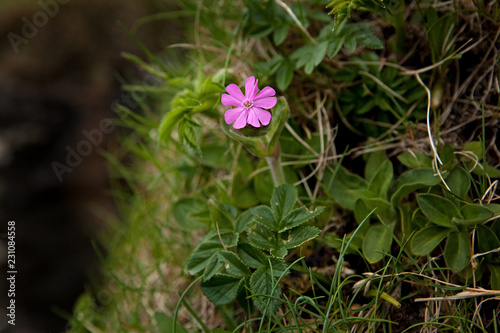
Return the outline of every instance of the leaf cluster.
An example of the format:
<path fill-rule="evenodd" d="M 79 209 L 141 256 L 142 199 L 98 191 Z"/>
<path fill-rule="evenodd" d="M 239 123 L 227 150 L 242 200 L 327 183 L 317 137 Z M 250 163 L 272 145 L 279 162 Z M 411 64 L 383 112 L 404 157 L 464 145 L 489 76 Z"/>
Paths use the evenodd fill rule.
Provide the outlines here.
<path fill-rule="evenodd" d="M 206 235 L 187 261 L 185 269 L 192 274 L 203 274 L 201 288 L 205 295 L 216 305 L 224 305 L 236 299 L 247 312 L 252 313 L 255 306 L 262 313 L 275 313 L 280 305 L 281 288 L 278 281 L 288 273 L 290 268 L 283 258 L 287 252 L 316 237 L 321 231 L 315 227 L 302 225 L 323 211 L 322 206 L 310 211 L 303 206 L 294 209 L 297 197 L 296 189 L 292 185 L 286 184 L 274 189 L 270 206 L 262 205 L 251 208 L 236 216 L 236 210 L 233 206 L 210 203 L 211 220 L 214 225 L 213 230 Z"/>

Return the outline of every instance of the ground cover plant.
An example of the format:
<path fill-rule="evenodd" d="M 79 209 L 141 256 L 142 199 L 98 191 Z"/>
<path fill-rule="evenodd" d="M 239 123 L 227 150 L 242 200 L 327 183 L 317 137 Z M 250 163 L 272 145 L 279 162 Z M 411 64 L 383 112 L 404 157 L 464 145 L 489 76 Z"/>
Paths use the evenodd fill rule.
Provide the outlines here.
<path fill-rule="evenodd" d="M 121 220 L 112 236 L 104 236 L 103 275 L 80 299 L 71 318 L 72 331 L 111 332 L 233 332 L 363 332 L 434 332 L 438 331 L 497 332 L 500 289 L 500 202 L 497 192 L 500 160 L 498 145 L 499 91 L 500 5 L 495 1 L 274 0 L 218 1 L 183 1 L 178 2 L 179 10 L 149 18 L 187 21 L 187 43 L 170 45 L 164 54 L 123 55 L 143 69 L 145 75 L 155 77 L 155 84 L 126 86 L 143 109 L 135 113 L 125 106 L 117 107 L 118 123 L 126 130 L 113 153 L 105 153 L 116 171 L 113 193 L 123 205 Z"/>

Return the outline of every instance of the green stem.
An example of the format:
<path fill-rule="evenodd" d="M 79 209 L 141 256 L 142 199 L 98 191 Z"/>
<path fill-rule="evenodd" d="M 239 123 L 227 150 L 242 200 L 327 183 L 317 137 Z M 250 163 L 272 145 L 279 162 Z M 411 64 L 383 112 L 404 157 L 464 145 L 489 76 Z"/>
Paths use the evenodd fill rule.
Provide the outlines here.
<path fill-rule="evenodd" d="M 285 177 L 281 163 L 281 158 L 279 142 L 277 140 L 275 148 L 272 155 L 267 157 L 266 158 L 266 162 L 268 163 L 273 181 L 275 187 L 277 187 L 286 183 Z"/>

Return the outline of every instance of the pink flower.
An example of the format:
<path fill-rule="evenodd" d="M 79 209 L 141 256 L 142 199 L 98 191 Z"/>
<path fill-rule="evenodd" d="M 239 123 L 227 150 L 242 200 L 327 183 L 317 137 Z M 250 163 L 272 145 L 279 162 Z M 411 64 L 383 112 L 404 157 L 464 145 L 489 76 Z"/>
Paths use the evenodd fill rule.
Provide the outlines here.
<path fill-rule="evenodd" d="M 259 93 L 258 86 L 258 81 L 252 76 L 247 79 L 245 85 L 245 96 L 236 84 L 229 84 L 225 90 L 230 94 L 222 94 L 221 99 L 222 104 L 226 106 L 232 106 L 236 107 L 226 111 L 224 115 L 225 121 L 228 125 L 234 123 L 232 128 L 239 129 L 243 128 L 248 124 L 254 127 L 266 126 L 270 123 L 271 117 L 271 113 L 262 109 L 271 109 L 277 104 L 277 97 L 273 97 L 276 91 L 270 87 L 265 87 Z"/>

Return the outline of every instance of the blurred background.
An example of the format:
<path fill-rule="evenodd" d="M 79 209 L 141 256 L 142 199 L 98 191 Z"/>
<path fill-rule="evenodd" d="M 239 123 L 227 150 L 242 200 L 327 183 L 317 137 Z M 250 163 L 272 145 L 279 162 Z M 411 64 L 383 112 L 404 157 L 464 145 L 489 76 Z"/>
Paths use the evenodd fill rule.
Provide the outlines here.
<path fill-rule="evenodd" d="M 116 214 L 113 202 L 108 193 L 108 166 L 98 150 L 106 148 L 118 132 L 110 124 L 116 102 L 126 103 L 129 97 L 120 87 L 123 82 L 143 81 L 145 74 L 120 55 L 124 52 L 143 55 L 122 27 L 132 29 L 137 38 L 154 52 L 160 52 L 168 44 L 182 40 L 181 31 L 173 23 L 163 20 L 156 21 L 137 27 L 138 20 L 153 14 L 175 9 L 175 1 L 143 0 L 2 0 L 0 4 L 0 30 L 2 38 L 0 45 L 0 224 L 0 261 L 2 276 L 7 272 L 7 255 L 6 234 L 8 221 L 16 221 L 16 326 L 7 325 L 6 307 L 8 302 L 6 278 L 2 278 L 0 295 L 0 332 L 63 332 L 67 323 L 60 313 L 71 313 L 74 302 L 95 275 L 99 262 L 91 241 L 101 231 L 106 228 L 106 217 Z"/>

